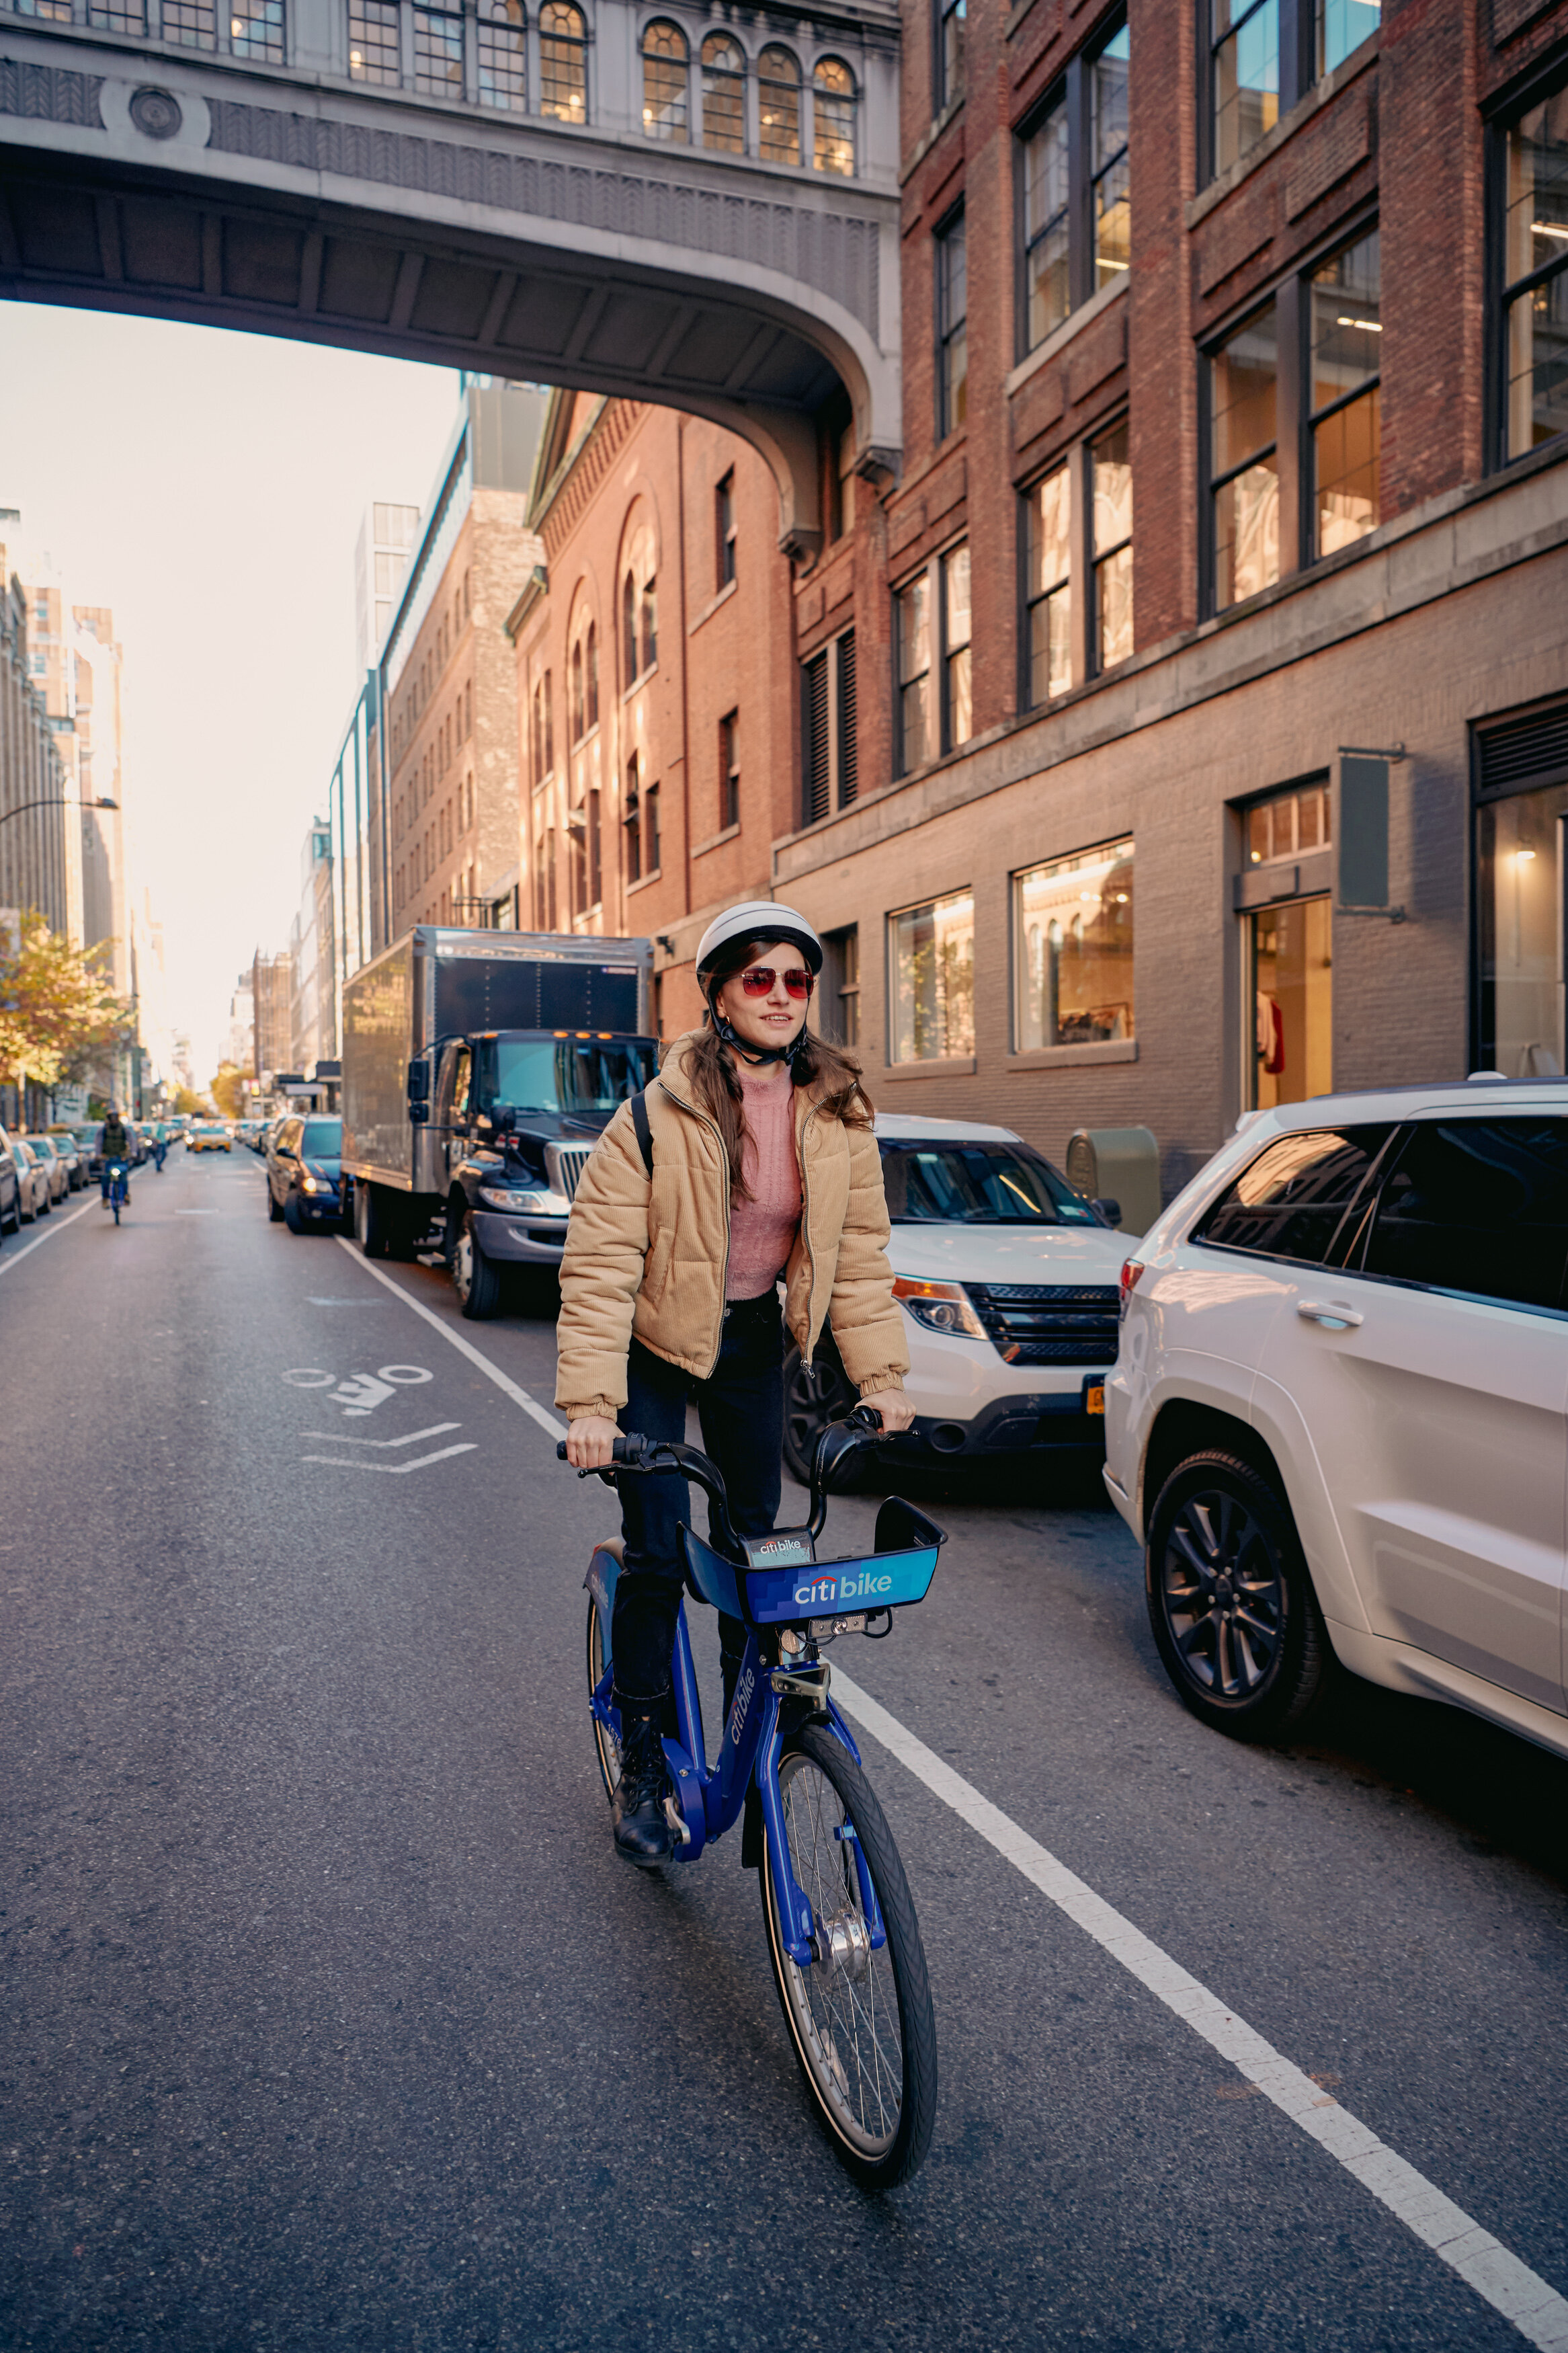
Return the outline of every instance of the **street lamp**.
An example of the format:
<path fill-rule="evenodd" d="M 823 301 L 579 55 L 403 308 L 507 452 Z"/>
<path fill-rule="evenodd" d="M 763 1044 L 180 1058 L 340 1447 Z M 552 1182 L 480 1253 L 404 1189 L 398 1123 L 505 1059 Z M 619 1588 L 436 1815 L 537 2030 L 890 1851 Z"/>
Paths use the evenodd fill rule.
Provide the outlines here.
<path fill-rule="evenodd" d="M 120 804 L 110 797 L 100 797 L 89 801 L 75 801 L 68 797 L 48 797 L 24 803 L 0 815 L 0 825 L 30 810 L 48 807 L 79 807 L 85 809 L 118 810 Z"/>

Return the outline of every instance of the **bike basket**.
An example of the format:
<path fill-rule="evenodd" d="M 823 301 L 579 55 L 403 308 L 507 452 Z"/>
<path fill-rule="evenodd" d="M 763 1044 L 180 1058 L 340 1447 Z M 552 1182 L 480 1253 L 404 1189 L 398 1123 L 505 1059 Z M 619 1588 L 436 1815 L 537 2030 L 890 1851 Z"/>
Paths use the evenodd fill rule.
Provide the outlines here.
<path fill-rule="evenodd" d="M 702 1599 L 755 1626 L 796 1623 L 816 1617 L 847 1611 L 875 1613 L 923 1601 L 932 1581 L 945 1533 L 919 1510 L 900 1499 L 889 1497 L 879 1513 L 873 1554 L 824 1561 L 812 1559 L 809 1539 L 788 1532 L 779 1538 L 752 1540 L 753 1546 L 788 1540 L 796 1558 L 740 1567 L 719 1556 L 687 1526 L 681 1528 L 681 1544 L 690 1581 Z"/>

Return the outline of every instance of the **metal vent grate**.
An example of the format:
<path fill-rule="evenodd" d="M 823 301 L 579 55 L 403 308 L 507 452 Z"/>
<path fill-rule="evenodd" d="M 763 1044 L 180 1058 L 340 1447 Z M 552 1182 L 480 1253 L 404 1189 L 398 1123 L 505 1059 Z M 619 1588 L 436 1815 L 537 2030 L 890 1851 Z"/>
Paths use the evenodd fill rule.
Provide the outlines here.
<path fill-rule="evenodd" d="M 964 1287 L 1000 1356 L 1012 1364 L 1096 1366 L 1115 1362 L 1119 1338 L 1119 1294 L 1116 1286 L 999 1284 L 965 1283 Z"/>
<path fill-rule="evenodd" d="M 1484 794 L 1500 792 L 1526 782 L 1548 782 L 1568 774 L 1568 703 L 1484 732 L 1478 736 L 1480 788 Z"/>

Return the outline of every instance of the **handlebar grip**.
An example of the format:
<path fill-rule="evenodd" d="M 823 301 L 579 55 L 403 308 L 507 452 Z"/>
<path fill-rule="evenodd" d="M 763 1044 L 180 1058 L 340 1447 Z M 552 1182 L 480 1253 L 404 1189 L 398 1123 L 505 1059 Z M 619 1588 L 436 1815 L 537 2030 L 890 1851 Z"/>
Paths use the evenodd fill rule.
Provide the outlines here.
<path fill-rule="evenodd" d="M 648 1442 L 639 1432 L 617 1436 L 612 1442 L 612 1462 L 638 1468 L 641 1455 Z M 566 1440 L 559 1440 L 556 1447 L 556 1460 L 563 1461 L 569 1460 Z"/>

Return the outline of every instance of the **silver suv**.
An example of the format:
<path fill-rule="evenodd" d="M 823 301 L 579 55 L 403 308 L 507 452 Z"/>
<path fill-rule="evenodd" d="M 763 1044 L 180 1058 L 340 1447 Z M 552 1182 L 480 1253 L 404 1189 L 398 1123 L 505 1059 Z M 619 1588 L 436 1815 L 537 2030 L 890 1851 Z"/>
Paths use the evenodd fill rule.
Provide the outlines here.
<path fill-rule="evenodd" d="M 1568 1756 L 1563 1612 L 1568 1561 L 1568 1083 L 1531 1079 L 1322 1098 L 1256 1116 L 1223 1148 L 1162 1217 L 1123 1268 L 1121 1345 L 1107 1393 L 1107 1487 L 1144 1550 L 1146 1594 L 1154 1639 L 1177 1693 L 1207 1723 L 1241 1736 L 1277 1736 L 1302 1719 L 1319 1694 L 1331 1656 L 1373 1683 L 1462 1705 Z"/>

